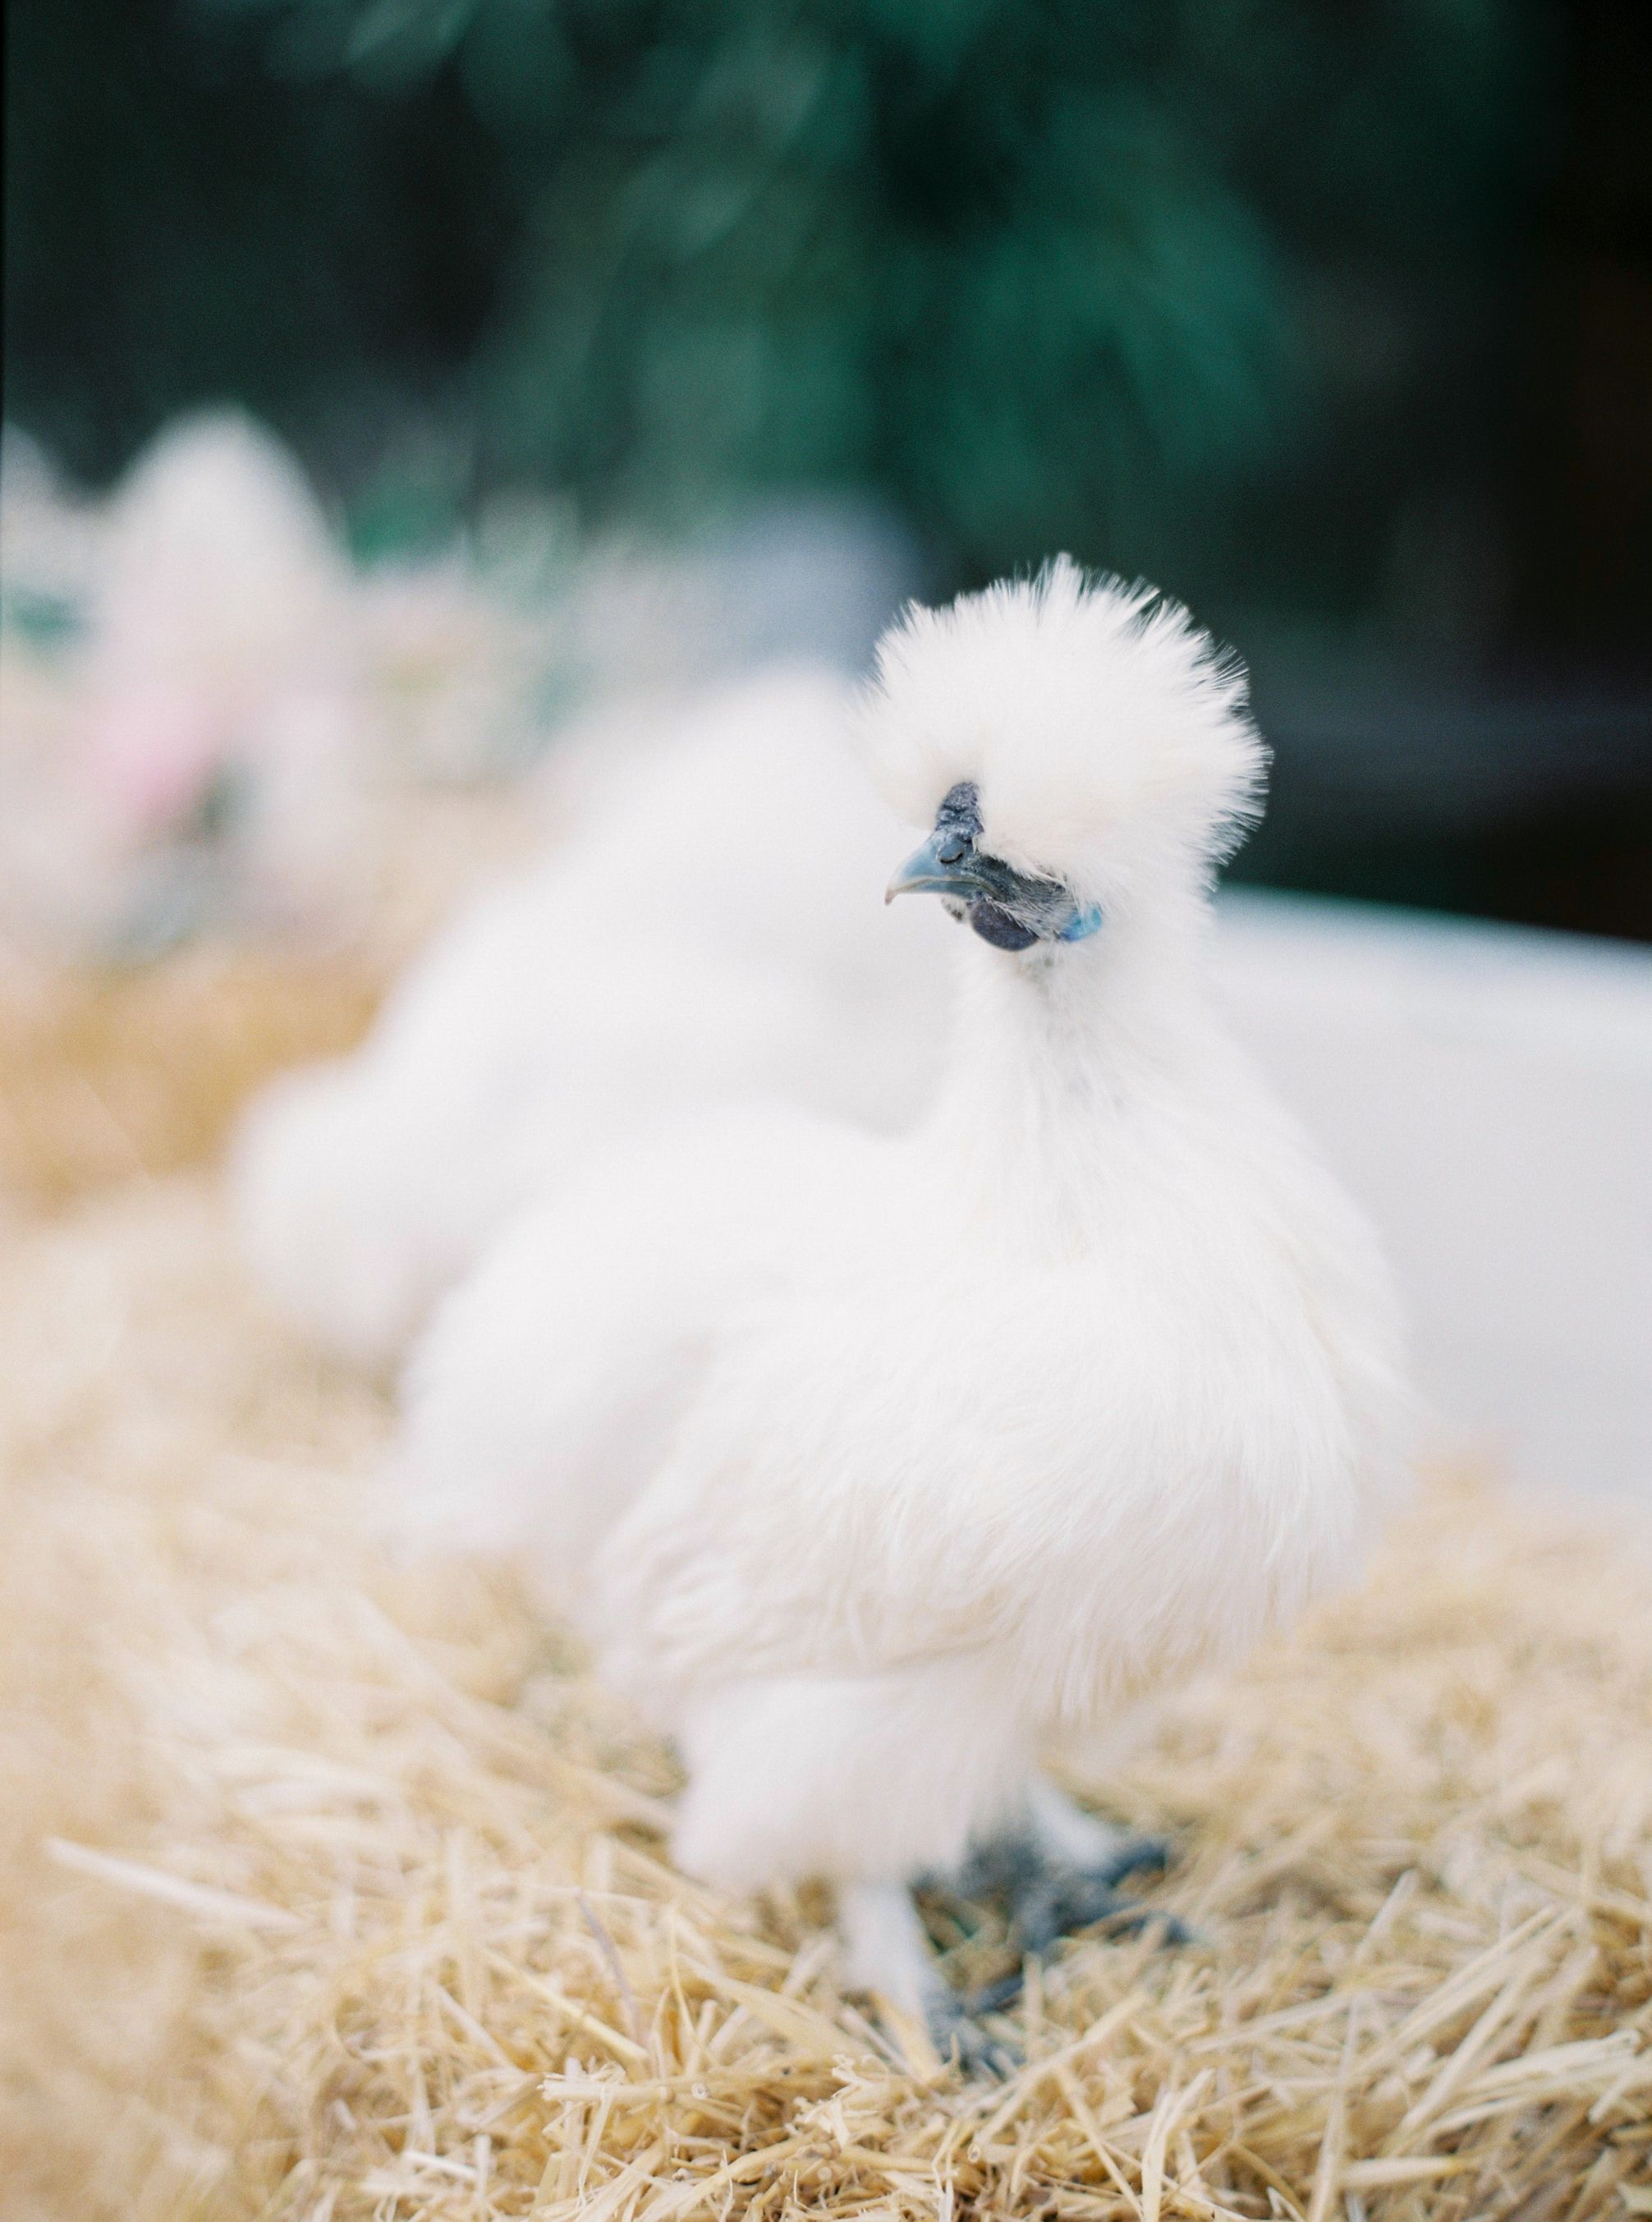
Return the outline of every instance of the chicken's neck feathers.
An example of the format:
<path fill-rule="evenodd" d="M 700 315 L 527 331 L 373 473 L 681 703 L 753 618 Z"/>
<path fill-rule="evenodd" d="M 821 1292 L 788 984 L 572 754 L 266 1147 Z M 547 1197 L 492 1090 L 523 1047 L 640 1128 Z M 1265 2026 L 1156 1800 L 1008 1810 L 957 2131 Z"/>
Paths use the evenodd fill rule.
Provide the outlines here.
<path fill-rule="evenodd" d="M 1207 976 L 1210 908 L 1201 897 L 1140 919 L 1122 918 L 1084 944 L 1053 946 L 1021 960 L 976 943 L 966 949 L 952 1058 L 927 1137 L 960 1207 L 1027 1244 L 1067 1258 L 1083 1250 L 1145 1139 L 1171 1146 L 1178 1121 L 1233 1082 L 1243 1064 L 1215 1006 Z"/>

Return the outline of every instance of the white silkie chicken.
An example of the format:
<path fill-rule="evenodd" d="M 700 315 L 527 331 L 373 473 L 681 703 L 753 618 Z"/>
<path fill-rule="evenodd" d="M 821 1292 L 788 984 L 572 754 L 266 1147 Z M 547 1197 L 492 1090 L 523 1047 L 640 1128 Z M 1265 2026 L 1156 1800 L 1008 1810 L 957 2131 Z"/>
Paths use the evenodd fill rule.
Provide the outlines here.
<path fill-rule="evenodd" d="M 864 727 L 870 766 L 899 815 L 934 827 L 889 892 L 933 892 L 964 922 L 964 995 L 940 1100 L 909 1139 L 885 1141 L 794 1114 L 729 1114 L 625 1152 L 540 1207 L 441 1310 L 411 1368 L 396 1479 L 407 1521 L 427 1536 L 514 1550 L 591 1633 L 605 1671 L 677 1737 L 688 1772 L 674 1846 L 685 1868 L 733 1890 L 816 1874 L 837 1882 L 851 1979 L 970 2050 L 979 2039 L 930 1956 L 908 1886 L 995 1840 L 1019 1842 L 1028 1944 L 1117 1905 L 1111 1886 L 1147 1854 L 1059 1796 L 1038 1770 L 1045 1751 L 1113 1729 L 1176 1682 L 1235 1657 L 1349 1572 L 1397 1478 L 1401 1373 L 1390 1289 L 1370 1233 L 1221 1023 L 1206 981 L 1211 869 L 1258 806 L 1264 753 L 1243 710 L 1243 680 L 1178 608 L 1061 563 L 1040 578 L 908 615 L 885 640 Z M 799 905 L 816 901 L 807 821 L 788 851 Z"/>
<path fill-rule="evenodd" d="M 79 660 L 79 750 L 66 765 L 78 807 L 64 821 L 66 866 L 76 881 L 68 901 L 86 930 L 130 954 L 149 953 L 217 920 L 284 925 L 350 914 L 364 800 L 365 699 L 349 620 L 350 574 L 315 495 L 291 456 L 259 425 L 231 411 L 184 417 L 143 450 L 111 501 L 100 534 L 86 639 Z"/>
<path fill-rule="evenodd" d="M 673 718 L 606 720 L 600 745 L 572 746 L 585 806 L 568 839 L 466 907 L 399 982 L 367 1044 L 354 1056 L 283 1078 L 253 1109 L 234 1156 L 233 1184 L 244 1248 L 261 1286 L 279 1308 L 336 1353 L 371 1366 L 395 1359 L 432 1302 L 471 1266 L 502 1221 L 622 1135 L 699 1106 L 745 1095 L 799 1103 L 881 1127 L 909 1121 L 933 1084 L 945 1034 L 944 923 L 914 918 L 891 938 L 876 904 L 887 863 L 887 823 L 846 743 L 851 690 L 836 674 L 801 666 L 776 668 L 717 689 Z M 798 869 L 820 874 L 821 901 L 808 907 L 795 901 Z"/>

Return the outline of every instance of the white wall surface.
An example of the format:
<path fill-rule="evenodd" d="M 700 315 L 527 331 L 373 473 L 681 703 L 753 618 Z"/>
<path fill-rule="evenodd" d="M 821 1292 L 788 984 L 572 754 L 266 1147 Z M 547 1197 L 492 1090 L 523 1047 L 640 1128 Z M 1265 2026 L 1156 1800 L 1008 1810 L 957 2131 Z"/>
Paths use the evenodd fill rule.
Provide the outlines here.
<path fill-rule="evenodd" d="M 1237 1024 L 1385 1234 L 1410 1303 L 1419 1375 L 1435 1410 L 1436 1447 L 1488 1454 L 1518 1480 L 1564 1488 L 1632 1490 L 1652 1499 L 1652 953 L 1622 945 L 1322 901 L 1246 892 L 1224 897 L 1221 974 Z"/>

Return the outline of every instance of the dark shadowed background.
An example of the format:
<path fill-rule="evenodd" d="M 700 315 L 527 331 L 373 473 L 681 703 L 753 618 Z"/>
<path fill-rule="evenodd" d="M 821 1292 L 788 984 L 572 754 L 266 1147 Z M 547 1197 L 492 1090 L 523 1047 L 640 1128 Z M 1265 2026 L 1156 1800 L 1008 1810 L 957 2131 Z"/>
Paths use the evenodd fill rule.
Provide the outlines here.
<path fill-rule="evenodd" d="M 1061 549 L 1181 593 L 1248 656 L 1278 765 L 1273 813 L 1242 869 L 1276 882 L 1652 938 L 1652 9 L 1632 0 L 12 0 L 7 22 L 6 413 L 89 484 L 102 484 L 180 408 L 230 399 L 292 442 L 367 555 L 439 537 L 488 490 L 533 482 L 569 495 L 587 520 L 687 535 L 751 503 L 823 491 L 875 503 L 911 536 L 930 588 L 970 583 Z"/>

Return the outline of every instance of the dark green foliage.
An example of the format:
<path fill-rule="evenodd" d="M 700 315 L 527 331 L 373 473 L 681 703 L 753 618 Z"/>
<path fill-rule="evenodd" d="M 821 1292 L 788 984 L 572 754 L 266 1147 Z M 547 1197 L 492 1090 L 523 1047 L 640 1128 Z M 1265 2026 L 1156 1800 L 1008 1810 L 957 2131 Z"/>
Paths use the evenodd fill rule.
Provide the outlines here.
<path fill-rule="evenodd" d="M 5 409 L 80 474 L 104 479 L 180 406 L 236 399 L 269 419 L 323 466 L 369 443 L 389 417 L 426 405 L 452 411 L 455 373 L 474 346 L 493 299 L 497 268 L 512 220 L 494 151 L 456 82 L 433 80 L 412 100 L 388 103 L 343 77 L 293 81 L 272 68 L 270 19 L 169 0 L 20 0 L 6 10 Z"/>
<path fill-rule="evenodd" d="M 1494 254 L 1526 115 L 1522 10 L 1488 0 L 202 0 L 166 35 L 151 0 L 100 0 L 113 46 L 68 89 L 70 132 L 123 134 L 121 161 L 87 160 L 83 227 L 118 267 L 107 356 L 85 267 L 53 268 L 55 116 L 26 115 L 16 166 L 48 174 L 16 223 L 22 414 L 102 465 L 192 389 L 237 392 L 315 444 L 362 424 L 377 394 L 423 402 L 464 439 L 484 480 L 532 476 L 575 489 L 587 513 L 692 520 L 750 489 L 821 481 L 875 488 L 915 518 L 952 571 L 977 574 L 1063 547 L 1225 600 L 1259 586 L 1282 599 L 1360 606 L 1384 559 L 1361 533 L 1466 435 L 1461 412 L 1418 405 L 1473 380 L 1497 333 Z M 20 0 L 37 101 L 62 93 L 62 16 Z M 1268 517 L 1272 577 L 1253 576 L 1252 532 Z"/>

